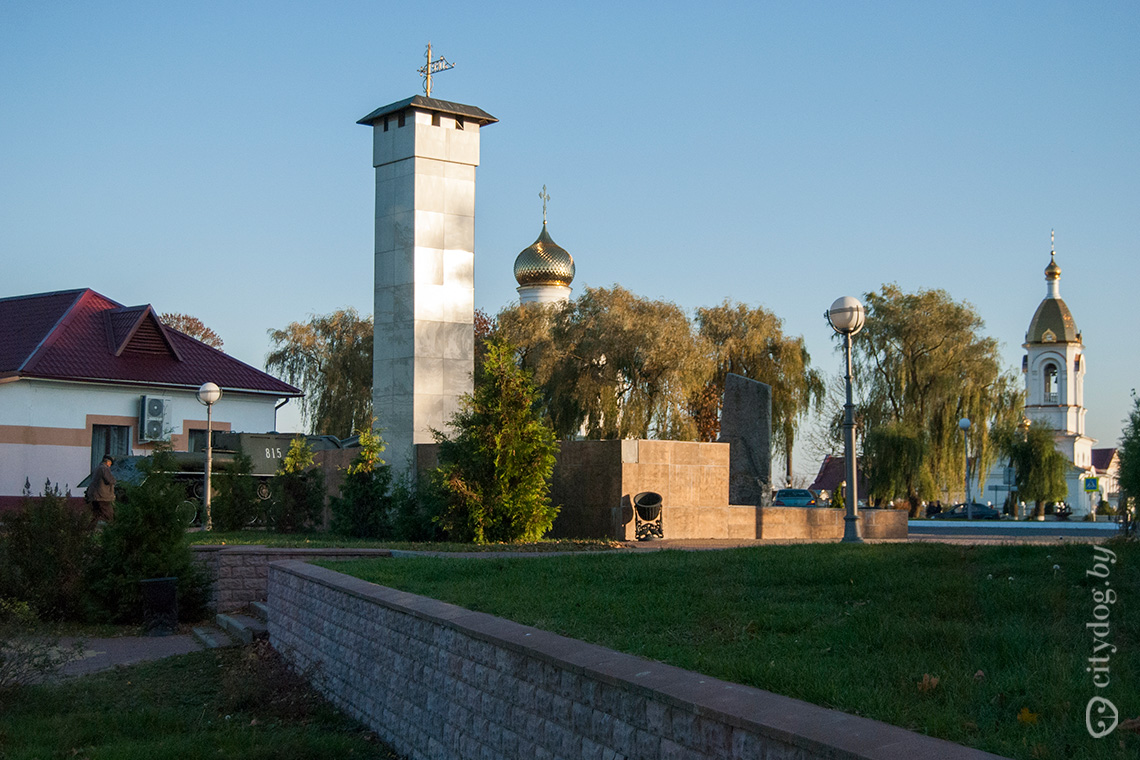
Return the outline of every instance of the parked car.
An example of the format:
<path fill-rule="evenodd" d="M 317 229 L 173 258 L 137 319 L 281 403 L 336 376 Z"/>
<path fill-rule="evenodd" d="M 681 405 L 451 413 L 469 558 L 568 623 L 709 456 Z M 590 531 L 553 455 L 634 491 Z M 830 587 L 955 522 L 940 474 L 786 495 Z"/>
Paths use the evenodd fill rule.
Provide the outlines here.
<path fill-rule="evenodd" d="M 794 506 L 798 507 L 809 506 L 817 506 L 817 500 L 810 490 L 803 489 L 781 489 L 777 491 L 773 504 L 775 506 Z"/>
<path fill-rule="evenodd" d="M 994 520 L 1001 519 L 1003 516 L 1001 511 L 991 506 L 978 503 L 974 503 L 970 505 L 972 519 Z M 967 504 L 964 503 L 955 505 L 951 508 L 932 515 L 932 519 L 967 519 Z"/>

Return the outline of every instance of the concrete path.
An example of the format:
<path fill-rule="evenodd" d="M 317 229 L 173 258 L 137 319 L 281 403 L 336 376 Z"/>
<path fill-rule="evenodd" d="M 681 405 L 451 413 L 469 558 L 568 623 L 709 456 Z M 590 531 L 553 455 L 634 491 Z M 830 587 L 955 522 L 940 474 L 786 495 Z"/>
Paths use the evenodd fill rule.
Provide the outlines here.
<path fill-rule="evenodd" d="M 74 677 L 111 669 L 117 666 L 134 664 L 197 651 L 204 648 L 193 636 L 187 634 L 158 637 L 132 636 L 85 639 L 67 638 L 61 639 L 61 647 L 72 648 L 77 641 L 83 642 L 84 654 L 80 659 L 70 662 L 59 671 L 58 675 L 62 677 Z"/>

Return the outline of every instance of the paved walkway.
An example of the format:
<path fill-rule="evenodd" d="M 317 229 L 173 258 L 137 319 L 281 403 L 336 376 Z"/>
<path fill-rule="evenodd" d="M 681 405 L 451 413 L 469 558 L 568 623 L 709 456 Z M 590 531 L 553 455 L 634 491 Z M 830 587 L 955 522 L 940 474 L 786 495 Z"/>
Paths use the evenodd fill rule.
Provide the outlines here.
<path fill-rule="evenodd" d="M 117 666 L 125 666 L 201 650 L 203 646 L 190 634 L 157 637 L 139 636 L 127 636 L 112 638 L 95 638 L 87 639 L 67 638 L 61 639 L 61 646 L 66 649 L 73 647 L 76 642 L 82 642 L 84 649 L 83 656 L 61 668 L 58 675 L 64 677 L 80 676 L 111 669 Z"/>

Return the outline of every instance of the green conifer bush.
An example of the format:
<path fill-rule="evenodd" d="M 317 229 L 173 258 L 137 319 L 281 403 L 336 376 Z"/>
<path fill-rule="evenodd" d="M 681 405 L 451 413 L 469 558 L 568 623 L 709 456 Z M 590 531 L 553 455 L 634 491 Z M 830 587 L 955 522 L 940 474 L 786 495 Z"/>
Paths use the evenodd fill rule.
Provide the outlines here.
<path fill-rule="evenodd" d="M 433 478 L 446 498 L 437 522 L 451 540 L 477 543 L 539 540 L 550 528 L 559 510 L 549 500 L 549 485 L 558 446 L 551 424 L 537 410 L 538 395 L 529 375 L 516 364 L 513 348 L 502 342 L 489 342 L 474 394 L 462 398 L 460 410 L 452 417 L 451 426 L 458 433 L 453 440 L 436 431 L 440 465 Z"/>

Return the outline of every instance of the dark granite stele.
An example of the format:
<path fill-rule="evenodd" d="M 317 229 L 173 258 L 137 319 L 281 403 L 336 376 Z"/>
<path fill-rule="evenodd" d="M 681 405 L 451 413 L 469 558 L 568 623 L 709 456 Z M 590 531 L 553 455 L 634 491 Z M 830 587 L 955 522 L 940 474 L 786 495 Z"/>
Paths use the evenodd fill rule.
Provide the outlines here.
<path fill-rule="evenodd" d="M 478 757 L 480 751 L 496 757 L 669 758 L 764 758 L 768 760 L 981 760 L 998 756 L 886 724 L 601 647 L 425 597 L 377 585 L 295 560 L 273 563 L 269 580 L 269 630 L 271 643 L 300 669 L 331 667 L 317 683 L 331 700 L 352 712 L 400 752 L 412 757 Z M 336 671 L 346 661 L 361 669 L 359 653 L 345 654 L 337 636 L 373 652 L 389 652 L 397 661 L 450 642 L 445 665 L 436 662 L 368 662 L 369 672 L 380 673 L 400 668 L 449 685 L 426 695 L 426 704 L 413 710 L 421 722 L 405 737 L 393 726 L 401 708 L 389 703 L 397 694 L 336 693 L 369 680 Z M 534 720 L 536 690 L 553 689 L 561 716 Z M 495 692 L 466 705 L 456 703 L 480 684 L 493 684 Z M 512 717 L 507 727 L 496 724 L 494 715 L 473 714 L 494 702 L 496 715 Z M 370 621 L 365 630 L 344 630 L 351 617 Z M 423 685 L 406 682 L 410 693 L 425 694 Z M 441 735 L 465 728 L 479 736 Z M 475 662 L 453 663 L 456 650 Z M 374 623 L 378 618 L 394 621 L 387 629 Z M 409 637 L 411 631 L 429 631 L 413 642 Z M 461 724 L 446 716 L 465 715 Z M 481 680 L 464 676 L 479 672 Z M 329 615 L 347 615 L 338 622 Z"/>

